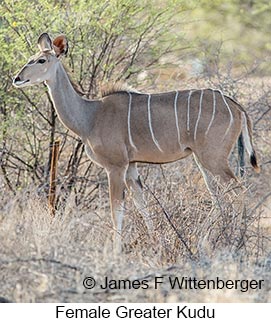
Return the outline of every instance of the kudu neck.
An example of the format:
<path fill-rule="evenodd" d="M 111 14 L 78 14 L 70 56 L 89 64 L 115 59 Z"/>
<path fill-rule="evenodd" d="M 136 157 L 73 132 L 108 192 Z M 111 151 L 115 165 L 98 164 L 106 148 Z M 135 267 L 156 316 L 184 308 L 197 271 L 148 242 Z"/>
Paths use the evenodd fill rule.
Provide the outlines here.
<path fill-rule="evenodd" d="M 63 124 L 69 129 L 79 136 L 84 137 L 89 130 L 92 123 L 92 115 L 96 109 L 97 101 L 93 101 L 87 100 L 81 97 L 75 90 L 72 85 L 67 73 L 61 63 L 59 61 L 56 71 L 54 79 L 45 82 L 48 87 L 50 95 L 54 105 L 57 114 Z"/>

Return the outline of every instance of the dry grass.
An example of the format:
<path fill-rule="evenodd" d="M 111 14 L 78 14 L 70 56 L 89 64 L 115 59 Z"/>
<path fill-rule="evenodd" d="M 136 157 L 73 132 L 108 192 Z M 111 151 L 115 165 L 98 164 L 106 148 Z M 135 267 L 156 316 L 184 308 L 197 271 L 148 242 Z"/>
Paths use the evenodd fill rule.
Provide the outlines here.
<path fill-rule="evenodd" d="M 51 221 L 45 201 L 37 196 L 35 191 L 22 193 L 14 200 L 9 200 L 2 209 L 0 231 L 0 283 L 0 296 L 15 302 L 175 302 L 271 302 L 270 284 L 271 280 L 270 237 L 270 214 L 259 200 L 255 199 L 256 191 L 247 190 L 246 195 L 245 208 L 243 208 L 243 195 L 234 193 L 230 187 L 219 193 L 219 207 L 213 206 L 200 176 L 191 163 L 187 161 L 161 167 L 151 166 L 141 169 L 146 187 L 146 196 L 149 202 L 149 208 L 153 215 L 156 229 L 154 236 L 149 236 L 143 219 L 133 206 L 131 199 L 128 196 L 123 238 L 123 253 L 119 255 L 114 254 L 112 240 L 113 232 L 104 186 L 100 186 L 92 206 L 92 211 L 77 207 L 74 202 L 74 196 L 70 196 L 65 208 L 58 211 L 55 218 Z M 217 290 L 172 290 L 168 284 L 163 284 L 158 290 L 153 289 L 154 276 L 186 276 L 201 279 L 211 279 L 218 276 L 222 279 L 265 279 L 264 289 L 244 293 L 236 290 L 221 291 Z M 85 290 L 82 284 L 84 276 L 93 276 L 99 284 L 107 276 L 111 279 L 147 279 L 150 285 L 149 289 L 119 290 L 103 290 L 97 287 L 92 290 Z M 170 217 L 171 225 L 166 216 Z"/>

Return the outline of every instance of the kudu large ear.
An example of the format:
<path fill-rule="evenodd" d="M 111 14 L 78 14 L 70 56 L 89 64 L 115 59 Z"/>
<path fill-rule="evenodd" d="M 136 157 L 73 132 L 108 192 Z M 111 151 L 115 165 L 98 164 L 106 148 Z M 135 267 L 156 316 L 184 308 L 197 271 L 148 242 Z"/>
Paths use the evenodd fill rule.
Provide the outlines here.
<path fill-rule="evenodd" d="M 44 33 L 40 35 L 38 41 L 38 46 L 41 52 L 42 51 L 49 51 L 53 49 L 52 44 L 52 42 L 50 36 L 46 33 Z"/>
<path fill-rule="evenodd" d="M 53 47 L 57 57 L 64 55 L 66 55 L 68 52 L 68 43 L 67 39 L 65 35 L 60 35 L 54 39 L 53 42 Z"/>

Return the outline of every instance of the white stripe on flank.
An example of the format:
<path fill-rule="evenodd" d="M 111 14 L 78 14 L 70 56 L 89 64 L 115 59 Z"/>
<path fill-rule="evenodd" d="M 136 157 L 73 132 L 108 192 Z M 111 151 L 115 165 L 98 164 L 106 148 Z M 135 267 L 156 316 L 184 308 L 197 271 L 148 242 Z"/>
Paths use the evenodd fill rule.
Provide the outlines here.
<path fill-rule="evenodd" d="M 213 108 L 212 117 L 209 124 L 207 129 L 205 133 L 205 135 L 207 135 L 213 122 L 215 117 L 216 103 L 215 90 L 212 90 L 213 94 Z"/>
<path fill-rule="evenodd" d="M 204 90 L 201 90 L 200 100 L 199 105 L 199 110 L 197 119 L 194 132 L 194 140 L 196 140 L 196 138 L 197 130 L 199 122 L 201 116 L 202 106 L 202 102 L 203 94 Z"/>
<path fill-rule="evenodd" d="M 137 150 L 137 148 L 134 143 L 132 139 L 131 130 L 130 124 L 131 114 L 132 97 L 132 94 L 130 92 L 126 92 L 129 94 L 129 98 L 128 113 L 128 132 L 129 142 L 132 147 Z"/>
<path fill-rule="evenodd" d="M 233 122 L 233 116 L 230 108 L 224 96 L 224 95 L 220 89 L 219 91 L 226 106 L 229 112 L 230 116 L 230 120 L 229 125 L 222 139 L 222 141 L 223 141 L 227 134 Z"/>
<path fill-rule="evenodd" d="M 181 149 L 182 149 L 182 146 L 180 140 L 180 131 L 178 121 L 177 103 L 179 93 L 176 89 L 176 93 L 174 103 L 175 120 L 176 124 L 177 132 L 178 142 Z"/>
<path fill-rule="evenodd" d="M 193 91 L 194 90 L 190 90 L 188 97 L 188 101 L 187 112 L 187 130 L 189 133 L 190 129 L 190 103 L 191 95 Z"/>
<path fill-rule="evenodd" d="M 151 122 L 151 107 L 150 103 L 151 99 L 151 94 L 148 94 L 148 114 L 149 128 L 151 133 L 152 139 L 155 144 L 160 151 L 163 152 L 163 151 L 159 145 L 159 144 L 154 135 Z"/>

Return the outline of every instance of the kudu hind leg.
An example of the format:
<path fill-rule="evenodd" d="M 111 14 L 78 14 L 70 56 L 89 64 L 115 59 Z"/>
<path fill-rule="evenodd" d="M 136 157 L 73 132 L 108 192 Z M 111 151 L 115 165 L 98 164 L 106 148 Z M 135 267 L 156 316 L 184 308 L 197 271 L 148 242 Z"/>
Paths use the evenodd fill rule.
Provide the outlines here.
<path fill-rule="evenodd" d="M 217 160 L 217 164 L 216 164 L 219 169 L 214 168 L 212 173 L 206 166 L 206 164 L 202 165 L 202 162 L 194 155 L 195 160 L 204 178 L 207 187 L 210 193 L 215 209 L 219 211 L 222 216 L 228 212 L 234 211 L 235 216 L 245 214 L 245 192 L 244 188 L 238 180 L 234 175 L 229 166 L 227 160 Z M 221 184 L 226 186 L 223 190 Z M 214 178 L 217 176 L 219 178 Z"/>
<path fill-rule="evenodd" d="M 133 201 L 135 205 L 138 210 L 143 216 L 149 233 L 152 233 L 154 229 L 153 222 L 149 213 L 147 209 L 147 204 L 144 198 L 143 188 L 140 180 L 136 165 L 135 163 L 131 163 L 127 171 L 126 176 L 126 181 L 127 187 L 131 193 L 132 195 Z"/>
<path fill-rule="evenodd" d="M 211 175 L 206 171 L 200 162 L 195 154 L 193 154 L 194 159 L 202 175 L 206 186 L 211 196 L 213 197 L 215 189 L 213 183 L 213 179 Z"/>
<path fill-rule="evenodd" d="M 214 197 L 217 193 L 218 187 L 218 183 L 223 185 L 228 184 L 233 180 L 237 182 L 237 180 L 230 168 L 226 159 L 220 158 L 202 158 L 204 157 L 199 155 L 193 154 L 195 161 L 203 176 L 206 185 L 212 197 Z"/>

